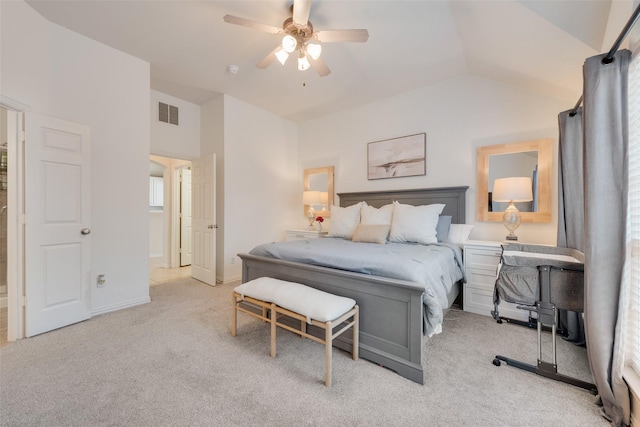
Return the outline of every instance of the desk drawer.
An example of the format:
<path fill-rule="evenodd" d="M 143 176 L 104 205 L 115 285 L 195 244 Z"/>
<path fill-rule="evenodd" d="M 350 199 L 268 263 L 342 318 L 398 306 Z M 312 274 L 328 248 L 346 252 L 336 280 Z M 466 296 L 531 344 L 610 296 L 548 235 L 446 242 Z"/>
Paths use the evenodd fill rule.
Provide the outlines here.
<path fill-rule="evenodd" d="M 496 280 L 496 276 L 495 272 L 490 272 L 486 270 L 466 269 L 466 282 L 470 284 L 481 285 L 485 285 L 492 289 L 495 285 Z"/>
<path fill-rule="evenodd" d="M 485 249 L 469 248 L 464 252 L 465 265 L 467 269 L 483 270 L 492 272 L 494 275 L 496 272 L 496 268 L 500 260 L 501 251 L 496 249 Z"/>

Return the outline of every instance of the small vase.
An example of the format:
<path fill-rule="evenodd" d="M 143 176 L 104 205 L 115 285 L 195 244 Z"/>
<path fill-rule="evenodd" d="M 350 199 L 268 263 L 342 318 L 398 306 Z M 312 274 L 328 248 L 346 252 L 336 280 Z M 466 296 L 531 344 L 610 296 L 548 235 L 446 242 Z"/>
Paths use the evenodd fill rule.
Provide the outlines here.
<path fill-rule="evenodd" d="M 322 224 L 321 222 L 317 222 L 316 229 L 321 232 L 322 230 Z"/>

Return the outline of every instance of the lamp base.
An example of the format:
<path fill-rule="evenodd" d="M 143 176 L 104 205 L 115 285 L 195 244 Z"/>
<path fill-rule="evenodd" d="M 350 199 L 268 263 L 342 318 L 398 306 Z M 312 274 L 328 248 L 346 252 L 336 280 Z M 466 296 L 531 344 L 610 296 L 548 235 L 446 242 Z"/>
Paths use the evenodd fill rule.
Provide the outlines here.
<path fill-rule="evenodd" d="M 514 232 L 519 226 L 521 222 L 521 217 L 520 213 L 517 208 L 511 200 L 509 206 L 505 210 L 503 217 L 503 224 L 509 232 L 505 239 L 508 241 L 517 241 L 518 239 Z"/>

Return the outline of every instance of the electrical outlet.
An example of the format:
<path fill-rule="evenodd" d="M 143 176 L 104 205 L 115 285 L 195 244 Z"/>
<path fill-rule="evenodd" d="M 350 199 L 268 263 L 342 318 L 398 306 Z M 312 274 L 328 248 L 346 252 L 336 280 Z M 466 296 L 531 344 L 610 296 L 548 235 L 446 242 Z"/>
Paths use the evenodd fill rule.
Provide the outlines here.
<path fill-rule="evenodd" d="M 97 286 L 98 288 L 105 287 L 106 285 L 106 275 L 104 274 L 99 274 L 97 278 Z"/>
<path fill-rule="evenodd" d="M 236 262 L 236 257 L 234 256 L 232 256 L 230 260 L 231 265 L 232 264 L 235 264 Z"/>

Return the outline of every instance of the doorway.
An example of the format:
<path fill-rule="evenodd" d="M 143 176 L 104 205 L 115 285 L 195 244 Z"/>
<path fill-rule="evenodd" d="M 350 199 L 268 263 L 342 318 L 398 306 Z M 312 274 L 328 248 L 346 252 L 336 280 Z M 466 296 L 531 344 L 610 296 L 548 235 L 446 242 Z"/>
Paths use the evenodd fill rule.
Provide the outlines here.
<path fill-rule="evenodd" d="M 149 273 L 150 286 L 192 275 L 189 258 L 191 251 L 191 231 L 189 226 L 191 221 L 190 202 L 190 181 L 186 179 L 191 168 L 191 162 L 187 160 L 151 155 L 150 159 L 149 186 Z M 190 203 L 183 203 L 186 199 Z"/>
<path fill-rule="evenodd" d="M 8 227 L 7 217 L 8 201 L 7 193 L 8 179 L 8 138 L 7 123 L 8 111 L 4 108 L 0 108 L 0 191 L 0 348 L 7 343 L 8 331 L 8 312 L 7 271 L 8 243 L 7 239 Z"/>

